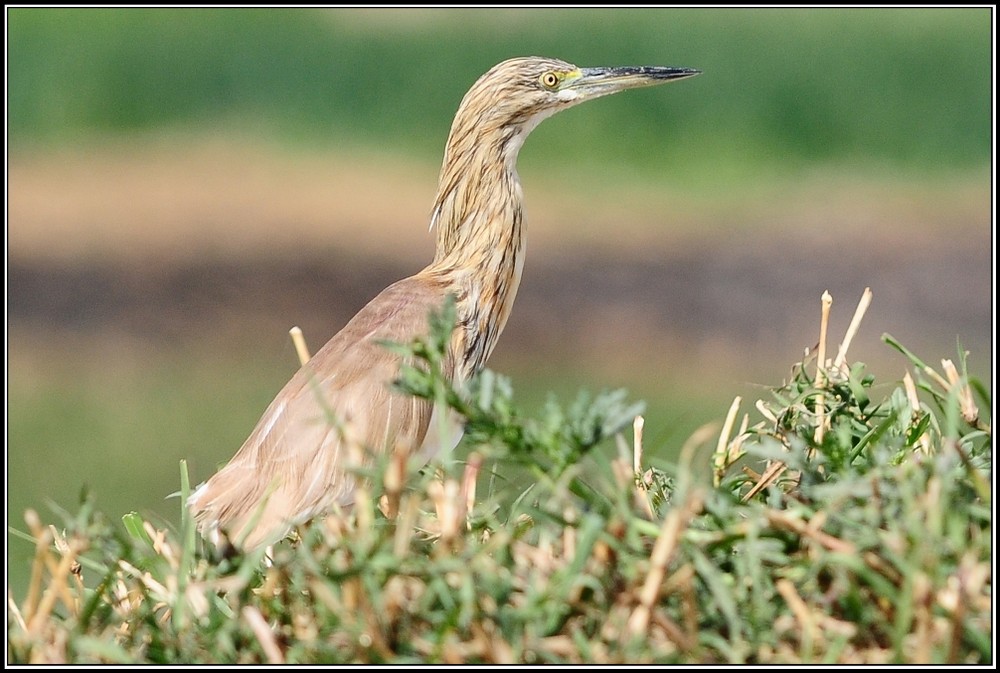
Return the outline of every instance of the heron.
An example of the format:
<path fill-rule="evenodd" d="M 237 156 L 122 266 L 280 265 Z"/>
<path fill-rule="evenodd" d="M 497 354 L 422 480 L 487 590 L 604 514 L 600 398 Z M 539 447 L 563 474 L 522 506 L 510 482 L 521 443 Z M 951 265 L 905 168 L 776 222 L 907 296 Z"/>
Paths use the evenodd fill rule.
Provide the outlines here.
<path fill-rule="evenodd" d="M 429 316 L 452 298 L 456 320 L 442 365 L 443 374 L 458 387 L 483 368 L 508 320 L 520 282 L 526 254 L 522 189 L 516 169 L 517 156 L 528 134 L 545 118 L 582 102 L 627 90 L 681 80 L 701 73 L 693 68 L 650 66 L 581 68 L 556 58 L 526 57 L 505 60 L 484 73 L 465 94 L 454 118 L 446 145 L 429 227 L 437 233 L 433 261 L 413 276 L 395 282 L 375 297 L 297 371 L 275 397 L 235 456 L 192 494 L 187 503 L 202 534 L 217 539 L 221 532 L 234 544 L 248 550 L 271 544 L 286 536 L 291 529 L 337 506 L 350 506 L 358 479 L 348 465 L 352 442 L 364 448 L 368 457 L 398 450 L 424 461 L 453 449 L 462 435 L 460 420 L 442 421 L 433 402 L 408 396 L 392 388 L 403 360 L 383 342 L 409 343 L 427 334 Z"/>

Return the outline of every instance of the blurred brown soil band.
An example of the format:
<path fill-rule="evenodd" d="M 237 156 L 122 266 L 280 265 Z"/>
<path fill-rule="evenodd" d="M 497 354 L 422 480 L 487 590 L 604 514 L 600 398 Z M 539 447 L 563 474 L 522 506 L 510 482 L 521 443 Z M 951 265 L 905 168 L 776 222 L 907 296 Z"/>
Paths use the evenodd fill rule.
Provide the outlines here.
<path fill-rule="evenodd" d="M 932 206 L 900 191 L 859 190 L 855 198 L 835 189 L 814 200 L 800 194 L 786 204 L 719 207 L 700 211 L 689 201 L 672 210 L 663 203 L 595 203 L 550 194 L 524 177 L 529 209 L 528 254 L 521 290 L 497 357 L 521 361 L 586 358 L 640 369 L 644 361 L 719 368 L 744 358 L 790 363 L 814 343 L 821 293 L 828 289 L 835 298 L 832 338 L 840 337 L 865 286 L 872 287 L 876 299 L 861 334 L 858 357 L 880 358 L 878 336 L 887 331 L 916 348 L 934 348 L 928 357 L 953 357 L 956 337 L 972 350 L 989 348 L 992 316 L 989 191 L 981 203 L 976 187 Z M 176 345 L 212 339 L 250 348 L 263 335 L 301 325 L 314 350 L 384 286 L 419 269 L 432 255 L 433 235 L 427 232 L 425 211 L 434 191 L 434 170 L 400 163 L 380 172 L 378 157 L 345 161 L 226 147 L 194 150 L 128 151 L 12 160 L 10 168 L 8 316 L 11 327 L 93 334 L 107 330 Z M 979 351 L 977 361 L 988 364 L 989 353 Z"/>

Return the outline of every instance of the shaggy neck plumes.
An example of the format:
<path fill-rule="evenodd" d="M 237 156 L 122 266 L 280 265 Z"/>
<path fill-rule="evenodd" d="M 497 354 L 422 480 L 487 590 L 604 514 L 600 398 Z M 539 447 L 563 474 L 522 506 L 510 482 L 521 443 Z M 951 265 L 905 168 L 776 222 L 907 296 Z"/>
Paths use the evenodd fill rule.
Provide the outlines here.
<path fill-rule="evenodd" d="M 495 118 L 463 115 L 460 109 L 447 143 L 431 224 L 437 231 L 436 254 L 428 272 L 447 275 L 457 288 L 457 307 L 461 344 L 469 375 L 481 368 L 492 351 L 509 315 L 519 283 L 523 264 L 522 193 L 515 167 L 518 152 L 532 124 L 526 122 L 498 124 Z"/>

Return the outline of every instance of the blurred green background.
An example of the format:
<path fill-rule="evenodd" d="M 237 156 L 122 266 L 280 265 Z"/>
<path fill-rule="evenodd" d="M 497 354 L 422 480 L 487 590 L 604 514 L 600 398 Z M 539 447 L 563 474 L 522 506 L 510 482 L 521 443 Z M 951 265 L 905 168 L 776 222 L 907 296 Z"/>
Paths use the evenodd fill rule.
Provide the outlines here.
<path fill-rule="evenodd" d="M 511 376 L 526 410 L 552 392 L 567 400 L 577 388 L 627 387 L 649 402 L 647 450 L 668 461 L 696 427 L 724 416 L 733 395 L 762 395 L 818 337 L 819 295 L 828 288 L 836 298 L 830 340 L 838 343 L 864 286 L 872 286 L 876 300 L 851 353 L 891 380 L 905 367 L 877 338 L 888 330 L 931 362 L 955 355 L 956 339 L 972 351 L 971 366 L 984 379 L 992 369 L 991 231 L 992 85 L 991 9 L 632 9 L 628 10 L 66 9 L 8 8 L 8 522 L 21 530 L 24 508 L 73 507 L 85 486 L 113 518 L 133 509 L 176 522 L 179 459 L 187 458 L 197 483 L 238 448 L 262 410 L 295 368 L 285 329 L 299 323 L 314 350 L 383 286 L 428 262 L 432 247 L 425 228 L 443 145 L 457 104 L 473 80 L 495 63 L 515 55 L 552 55 L 582 65 L 655 64 L 701 68 L 703 75 L 671 86 L 617 96 L 565 112 L 532 133 L 519 164 L 528 204 L 530 245 L 521 295 L 491 367 Z M 20 597 L 32 548 L 15 537 L 8 546 L 9 584 Z"/>
<path fill-rule="evenodd" d="M 627 159 L 629 171 L 641 170 L 679 183 L 714 181 L 720 169 L 756 179 L 762 171 L 788 175 L 821 162 L 921 173 L 982 167 L 990 158 L 990 10 L 986 9 L 656 10 L 230 10 L 226 9 L 68 10 L 11 9 L 8 37 L 9 133 L 14 151 L 32 143 L 63 143 L 103 135 L 195 126 L 250 129 L 292 144 L 336 148 L 373 143 L 423 157 L 438 156 L 458 99 L 487 66 L 516 54 L 555 55 L 578 64 L 633 63 L 695 64 L 706 76 L 686 84 L 688 95 L 620 96 L 562 120 L 560 128 L 533 140 L 532 154 L 541 160 L 582 162 L 607 178 L 608 157 Z M 663 145 L 670 152 L 624 152 L 614 126 L 625 123 L 634 146 Z"/>

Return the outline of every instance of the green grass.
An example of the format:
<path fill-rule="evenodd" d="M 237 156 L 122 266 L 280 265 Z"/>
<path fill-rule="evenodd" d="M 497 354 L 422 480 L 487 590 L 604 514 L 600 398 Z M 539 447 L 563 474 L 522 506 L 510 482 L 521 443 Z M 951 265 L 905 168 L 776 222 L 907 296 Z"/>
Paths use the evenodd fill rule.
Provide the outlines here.
<path fill-rule="evenodd" d="M 153 524 L 132 513 L 116 524 L 87 501 L 49 529 L 33 514 L 27 520 L 35 550 L 29 590 L 9 603 L 8 656 L 13 663 L 492 663 L 808 663 L 983 664 L 992 662 L 992 447 L 989 391 L 965 370 L 965 355 L 933 369 L 886 334 L 913 375 L 884 393 L 863 365 L 815 367 L 815 359 L 795 365 L 789 377 L 754 404 L 737 405 L 721 436 L 696 441 L 719 447 L 710 461 L 715 487 L 690 477 L 694 450 L 683 449 L 676 464 L 642 459 L 635 471 L 628 429 L 637 407 L 620 393 L 606 393 L 525 413 L 513 403 L 508 381 L 486 372 L 464 395 L 452 390 L 437 372 L 448 325 L 410 350 L 423 364 L 402 377 L 403 390 L 448 405 L 465 416 L 468 460 L 419 473 L 390 457 L 355 468 L 364 479 L 353 508 L 300 529 L 297 542 L 276 545 L 270 563 L 262 563 L 262 551 L 243 554 L 198 543 L 186 513 L 178 526 Z M 497 483 L 489 474 L 518 463 L 533 477 L 530 488 Z M 476 503 L 468 513 L 460 492 L 478 481 Z M 185 465 L 181 466 L 182 498 L 190 489 Z M 602 469 L 584 473 L 581 462 L 592 461 Z"/>
<path fill-rule="evenodd" d="M 48 513 L 52 505 L 71 510 L 86 491 L 100 509 L 114 519 L 133 509 L 157 524 L 176 518 L 176 502 L 166 497 L 177 490 L 176 467 L 179 460 L 187 460 L 195 483 L 202 481 L 237 450 L 268 403 L 294 371 L 296 360 L 290 342 L 280 333 L 268 337 L 267 357 L 226 351 L 214 337 L 208 349 L 180 351 L 162 344 L 121 342 L 115 347 L 79 337 L 65 343 L 39 342 L 20 331 L 10 355 L 8 389 L 8 522 L 23 528 L 22 512 L 29 508 Z M 716 417 L 729 401 L 704 390 L 671 395 L 666 391 L 681 386 L 678 381 L 659 391 L 652 384 L 642 391 L 648 407 L 647 452 L 671 461 L 682 440 L 700 425 Z M 550 398 L 564 403 L 573 399 L 579 389 L 596 385 L 581 372 L 549 371 L 512 366 L 509 374 L 517 383 L 515 402 L 523 409 L 541 408 Z M 17 595 L 26 592 L 32 547 L 16 538 L 10 540 L 8 584 Z M 529 476 L 521 471 L 503 473 L 512 488 L 525 483 Z"/>
<path fill-rule="evenodd" d="M 206 476 L 237 448 L 260 413 L 287 377 L 295 356 L 283 367 L 264 362 L 253 365 L 221 355 L 165 353 L 148 345 L 141 349 L 121 343 L 119 350 L 92 347 L 83 341 L 69 346 L 49 343 L 42 356 L 26 357 L 23 346 L 13 351 L 10 359 L 8 409 L 8 520 L 14 526 L 23 526 L 22 512 L 28 507 L 49 512 L 49 503 L 72 509 L 83 490 L 92 493 L 97 506 L 115 518 L 133 509 L 156 522 L 173 519 L 177 507 L 165 497 L 177 490 L 176 467 L 180 459 L 188 459 L 193 469 Z M 8 548 L 9 586 L 20 592 L 28 585 L 24 562 L 31 555 L 31 547 L 15 539 Z"/>
<path fill-rule="evenodd" d="M 282 139 L 291 146 L 385 147 L 438 158 L 455 108 L 472 81 L 494 63 L 511 56 L 535 53 L 562 57 L 582 65 L 651 63 L 697 67 L 705 74 L 665 90 L 615 97 L 538 130 L 528 153 L 544 165 L 602 166 L 627 165 L 630 172 L 617 180 L 668 175 L 695 183 L 726 174 L 727 184 L 768 174 L 788 176 L 817 165 L 838 165 L 879 174 L 936 175 L 984 167 L 991 158 L 991 13 L 989 9 L 637 10 L 382 11 L 221 9 L 15 9 L 8 10 L 8 87 L 9 139 L 14 149 L 104 138 L 108 135 L 190 127 Z M 648 146 L 663 147 L 663 152 L 635 152 Z"/>

